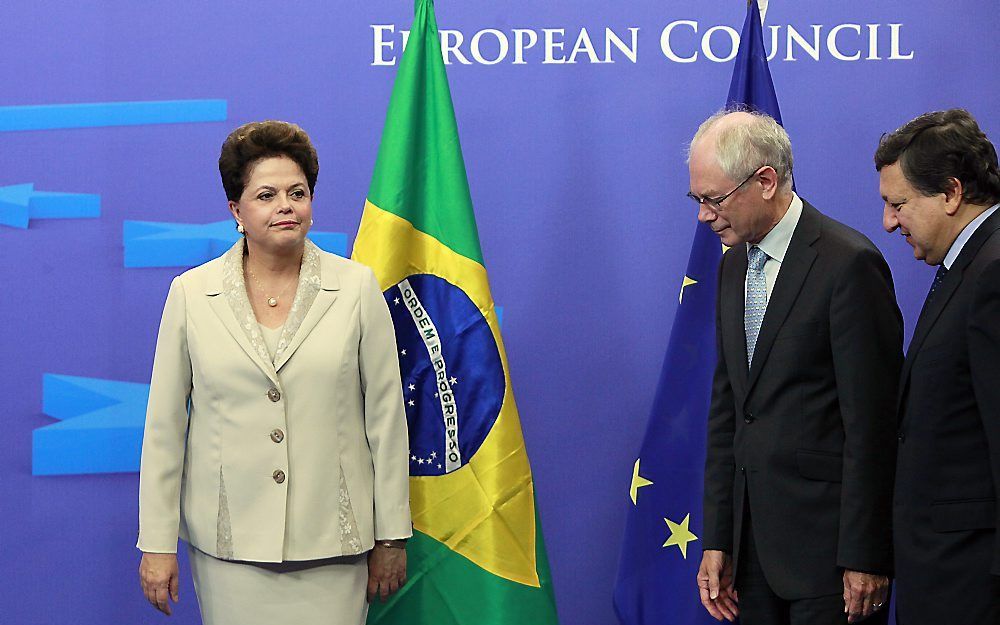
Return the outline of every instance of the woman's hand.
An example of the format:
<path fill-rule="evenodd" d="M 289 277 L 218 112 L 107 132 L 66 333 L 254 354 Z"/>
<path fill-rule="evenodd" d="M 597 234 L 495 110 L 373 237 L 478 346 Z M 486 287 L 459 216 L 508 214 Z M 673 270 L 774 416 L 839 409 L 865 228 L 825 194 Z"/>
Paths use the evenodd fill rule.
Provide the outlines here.
<path fill-rule="evenodd" d="M 168 596 L 175 603 L 179 602 L 179 572 L 176 554 L 144 553 L 140 562 L 139 573 L 142 589 L 148 601 L 157 609 L 167 615 L 171 615 L 171 608 L 168 601 Z"/>
<path fill-rule="evenodd" d="M 401 541 L 382 541 L 374 546 L 368 556 L 368 565 L 369 575 L 367 595 L 370 604 L 378 596 L 383 602 L 406 583 L 406 558 L 405 543 Z M 383 543 L 388 542 L 401 545 L 401 547 L 387 547 Z"/>

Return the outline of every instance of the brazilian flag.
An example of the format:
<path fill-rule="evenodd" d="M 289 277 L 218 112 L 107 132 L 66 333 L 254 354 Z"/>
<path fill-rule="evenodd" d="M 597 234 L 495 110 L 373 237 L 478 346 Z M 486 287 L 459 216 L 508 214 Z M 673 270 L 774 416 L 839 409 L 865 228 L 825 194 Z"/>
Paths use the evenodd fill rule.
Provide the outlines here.
<path fill-rule="evenodd" d="M 352 257 L 374 269 L 394 321 L 410 439 L 411 508 L 415 532 L 408 544 L 409 582 L 386 604 L 373 604 L 367 623 L 383 625 L 556 625 L 557 620 L 547 559 L 536 509 L 532 477 L 513 393 L 498 320 L 483 261 L 432 0 L 416 0 L 414 22 L 398 70 L 372 180 Z"/>

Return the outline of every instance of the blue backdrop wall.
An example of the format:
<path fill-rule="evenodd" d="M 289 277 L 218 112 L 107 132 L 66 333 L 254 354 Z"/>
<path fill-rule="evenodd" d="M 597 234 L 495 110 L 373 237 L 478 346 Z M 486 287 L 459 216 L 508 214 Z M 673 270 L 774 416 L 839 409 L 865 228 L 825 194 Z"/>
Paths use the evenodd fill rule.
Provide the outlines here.
<path fill-rule="evenodd" d="M 5 385 L 0 460 L 0 621 L 12 623 L 133 623 L 158 621 L 138 589 L 136 549 L 137 445 L 159 314 L 171 276 L 218 253 L 233 234 L 226 209 L 216 167 L 219 146 L 233 126 L 271 117 L 297 122 L 311 133 L 322 160 L 314 216 L 328 248 L 348 251 L 359 221 L 412 1 L 349 2 L 34 2 L 10 0 L 0 6 L 0 375 Z M 695 223 L 682 147 L 699 122 L 723 103 L 731 75 L 732 38 L 744 18 L 745 2 L 551 0 L 544 2 L 438 1 L 436 10 L 451 47 L 449 73 L 479 227 L 496 300 L 504 307 L 504 333 L 533 469 L 562 621 L 570 625 L 613 624 L 611 596 L 631 469 L 655 387 Z M 795 145 L 797 190 L 815 205 L 869 235 L 888 256 L 909 334 L 931 276 L 900 238 L 882 233 L 873 152 L 880 135 L 923 111 L 961 105 L 971 110 L 994 140 L 1000 137 L 1000 117 L 995 99 L 998 16 L 994 0 L 773 1 L 764 32 L 784 121 Z M 195 598 L 185 569 L 177 623 L 198 623 Z"/>

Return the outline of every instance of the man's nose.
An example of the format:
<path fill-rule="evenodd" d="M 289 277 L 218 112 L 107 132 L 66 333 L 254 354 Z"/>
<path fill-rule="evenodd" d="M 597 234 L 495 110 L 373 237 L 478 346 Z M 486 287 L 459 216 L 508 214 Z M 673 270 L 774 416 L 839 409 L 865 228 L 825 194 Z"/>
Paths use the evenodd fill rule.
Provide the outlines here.
<path fill-rule="evenodd" d="M 888 232 L 892 232 L 899 227 L 899 224 L 897 216 L 897 212 L 890 204 L 886 203 L 883 212 L 883 228 Z"/>

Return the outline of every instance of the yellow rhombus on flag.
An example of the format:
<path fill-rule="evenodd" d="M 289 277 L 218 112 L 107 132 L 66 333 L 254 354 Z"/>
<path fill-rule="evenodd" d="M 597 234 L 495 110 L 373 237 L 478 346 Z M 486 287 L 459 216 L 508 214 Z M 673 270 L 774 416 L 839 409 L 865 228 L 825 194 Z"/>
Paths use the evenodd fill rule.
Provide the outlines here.
<path fill-rule="evenodd" d="M 398 70 L 371 185 L 352 258 L 373 268 L 384 292 L 395 326 L 410 439 L 411 505 L 415 534 L 408 544 L 409 582 L 385 604 L 373 604 L 368 624 L 393 625 L 557 625 L 548 564 L 536 510 L 532 477 L 513 394 L 498 321 L 483 261 L 434 12 L 433 0 L 417 0 L 414 21 Z"/>

